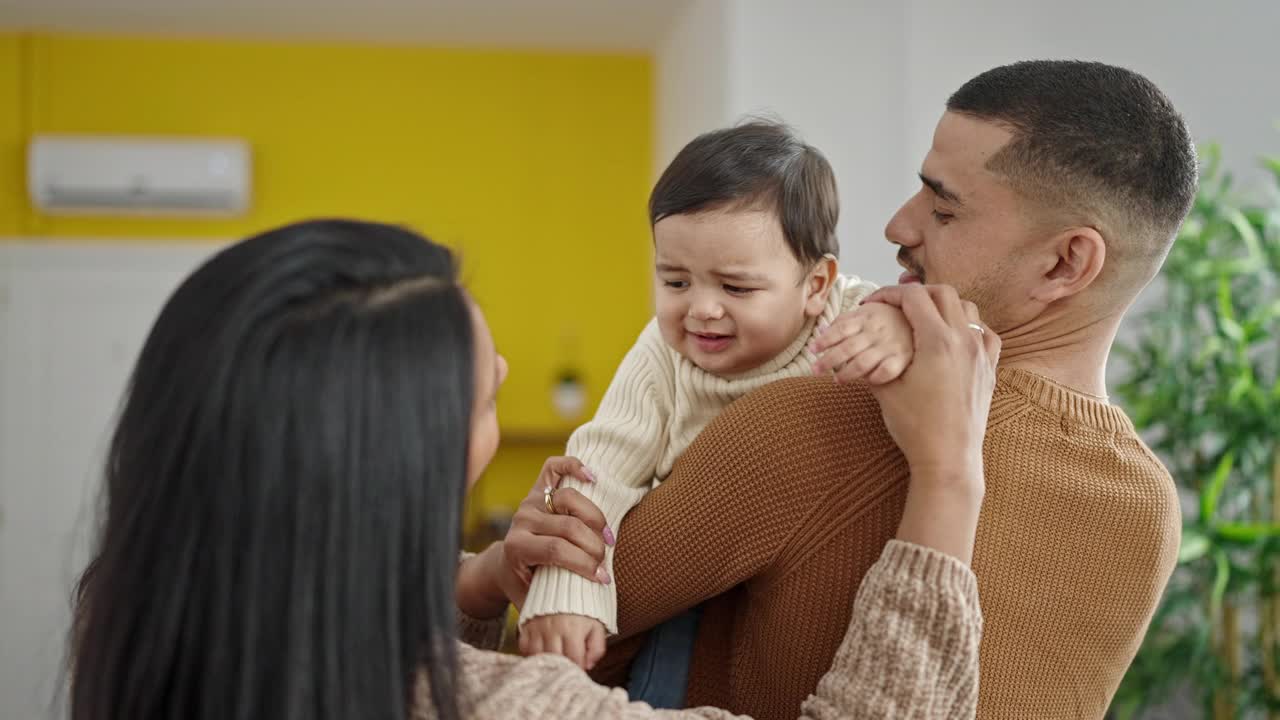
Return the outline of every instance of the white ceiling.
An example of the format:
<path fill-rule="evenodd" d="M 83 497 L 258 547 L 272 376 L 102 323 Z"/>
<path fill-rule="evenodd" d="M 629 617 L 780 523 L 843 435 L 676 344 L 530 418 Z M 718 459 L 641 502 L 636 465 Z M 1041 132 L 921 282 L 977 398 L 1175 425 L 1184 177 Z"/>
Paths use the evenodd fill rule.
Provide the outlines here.
<path fill-rule="evenodd" d="M 674 15 L 682 10 L 690 0 L 0 0 L 0 28 L 97 32 L 188 34 L 374 41 L 436 45 L 630 51 L 652 50 Z"/>

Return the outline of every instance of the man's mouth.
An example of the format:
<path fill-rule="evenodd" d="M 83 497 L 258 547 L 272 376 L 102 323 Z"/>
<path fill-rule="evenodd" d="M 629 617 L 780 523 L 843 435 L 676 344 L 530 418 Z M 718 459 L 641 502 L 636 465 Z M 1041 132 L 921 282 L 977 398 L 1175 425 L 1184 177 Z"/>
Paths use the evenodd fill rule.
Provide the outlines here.
<path fill-rule="evenodd" d="M 899 284 L 924 283 L 925 275 L 923 268 L 910 257 L 905 248 L 901 248 L 897 256 L 898 264 L 906 270 L 899 278 Z"/>

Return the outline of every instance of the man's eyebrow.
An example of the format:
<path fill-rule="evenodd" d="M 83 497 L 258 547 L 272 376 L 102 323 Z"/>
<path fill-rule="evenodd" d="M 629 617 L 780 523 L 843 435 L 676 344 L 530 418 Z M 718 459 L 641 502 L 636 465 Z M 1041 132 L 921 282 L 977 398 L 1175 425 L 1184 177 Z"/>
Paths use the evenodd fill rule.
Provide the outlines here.
<path fill-rule="evenodd" d="M 922 173 L 918 173 L 918 177 L 925 186 L 929 187 L 934 194 L 945 201 L 958 205 L 963 206 L 965 202 L 956 194 L 947 188 L 943 182 L 937 179 L 927 176 Z"/>

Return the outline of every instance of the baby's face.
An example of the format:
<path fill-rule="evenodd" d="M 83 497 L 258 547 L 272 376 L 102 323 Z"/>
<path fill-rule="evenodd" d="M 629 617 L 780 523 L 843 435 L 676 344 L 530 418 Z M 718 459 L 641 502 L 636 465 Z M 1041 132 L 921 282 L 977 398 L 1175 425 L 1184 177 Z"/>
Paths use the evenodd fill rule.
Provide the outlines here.
<path fill-rule="evenodd" d="M 773 211 L 739 209 L 710 211 L 666 217 L 654 225 L 656 265 L 656 314 L 665 342 L 705 371 L 720 375 L 737 374 L 758 367 L 778 355 L 796 339 L 806 323 L 807 273 L 788 247 L 780 224 Z"/>

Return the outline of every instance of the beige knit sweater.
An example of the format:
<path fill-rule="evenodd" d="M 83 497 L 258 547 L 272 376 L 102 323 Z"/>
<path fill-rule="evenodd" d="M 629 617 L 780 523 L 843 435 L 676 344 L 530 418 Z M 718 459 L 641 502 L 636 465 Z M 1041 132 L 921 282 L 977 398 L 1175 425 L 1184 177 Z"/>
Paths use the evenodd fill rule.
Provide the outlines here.
<path fill-rule="evenodd" d="M 844 718 L 972 718 L 977 702 L 978 650 L 982 627 L 975 577 L 966 566 L 950 556 L 907 542 L 890 541 L 862 581 L 844 639 L 814 693 L 795 708 L 801 717 L 828 720 Z M 502 632 L 502 618 L 484 622 L 463 617 L 459 626 L 464 644 L 460 645 L 460 703 L 468 720 L 520 718 L 574 719 L 731 718 L 730 712 L 713 708 L 657 712 L 644 703 L 629 702 L 625 691 L 597 686 L 574 663 L 556 654 L 523 658 L 477 649 L 498 647 Z M 414 716 L 418 720 L 433 718 L 428 686 L 419 681 Z"/>
<path fill-rule="evenodd" d="M 623 360 L 593 419 L 579 428 L 569 439 L 566 454 L 580 459 L 595 473 L 598 483 L 583 483 L 567 477 L 562 486 L 576 488 L 599 507 L 615 532 L 628 511 L 670 473 L 673 463 L 708 423 L 733 401 L 776 380 L 811 374 L 814 357 L 808 348 L 815 326 L 857 306 L 876 286 L 853 277 L 838 276 L 819 318 L 811 319 L 789 347 L 769 362 L 743 374 L 726 377 L 709 374 L 668 346 L 662 339 L 656 320 L 650 322 Z M 536 570 L 520 619 L 521 625 L 533 617 L 555 614 L 578 614 L 601 620 L 610 634 L 617 633 L 617 585 L 599 585 L 561 568 L 547 567 Z M 612 576 L 613 548 L 606 551 L 606 567 Z"/>

